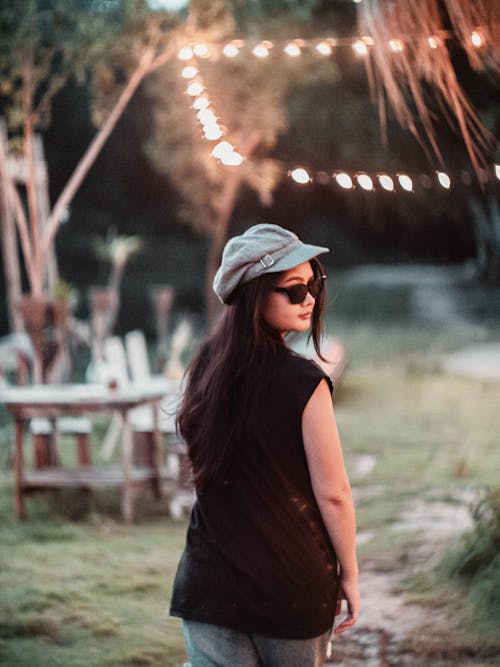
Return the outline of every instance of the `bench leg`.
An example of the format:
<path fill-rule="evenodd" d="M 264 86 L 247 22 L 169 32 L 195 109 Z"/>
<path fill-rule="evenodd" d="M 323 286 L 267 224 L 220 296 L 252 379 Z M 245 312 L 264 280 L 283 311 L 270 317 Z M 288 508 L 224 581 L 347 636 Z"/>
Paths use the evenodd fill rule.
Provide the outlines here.
<path fill-rule="evenodd" d="M 89 437 L 87 433 L 81 433 L 76 435 L 78 451 L 78 464 L 81 466 L 86 466 L 91 465 L 91 461 L 90 448 Z"/>
<path fill-rule="evenodd" d="M 121 503 L 122 515 L 125 522 L 130 523 L 133 519 L 133 482 L 132 478 L 133 456 L 133 435 L 132 428 L 128 420 L 126 412 L 123 415 L 123 423 L 121 449 L 122 466 L 123 476 L 122 496 Z"/>
<path fill-rule="evenodd" d="M 15 494 L 14 501 L 16 518 L 22 519 L 26 518 L 26 514 L 23 491 L 24 493 L 24 470 L 23 447 L 23 443 L 24 425 L 22 419 L 16 419 L 15 424 L 15 459 L 14 463 L 15 471 Z"/>
<path fill-rule="evenodd" d="M 48 442 L 49 434 L 37 434 L 33 436 L 33 448 L 34 458 L 33 465 L 35 469 L 39 470 L 49 465 L 49 440 Z"/>

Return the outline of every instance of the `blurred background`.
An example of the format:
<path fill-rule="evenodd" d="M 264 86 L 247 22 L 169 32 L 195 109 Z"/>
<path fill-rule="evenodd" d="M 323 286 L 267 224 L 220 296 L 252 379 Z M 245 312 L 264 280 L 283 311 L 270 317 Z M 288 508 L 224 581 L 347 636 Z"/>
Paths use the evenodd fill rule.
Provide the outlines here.
<path fill-rule="evenodd" d="M 303 240 L 333 248 L 324 258 L 328 275 L 327 332 L 335 383 L 334 402 L 357 509 L 363 615 L 357 630 L 335 644 L 332 663 L 352 667 L 500 666 L 500 544 L 499 443 L 500 321 L 499 96 L 499 3 L 463 0 L 170 0 L 0 0 L 0 212 L 2 247 L 0 279 L 0 390 L 17 383 L 95 380 L 96 342 L 133 332 L 144 334 L 151 370 L 179 381 L 194 348 L 221 312 L 210 287 L 226 239 L 261 221 L 275 223 L 295 231 Z M 171 478 L 161 501 L 137 497 L 134 524 L 123 523 L 117 490 L 67 488 L 27 497 L 27 519 L 19 522 L 13 513 L 14 429 L 12 417 L 0 406 L 0 664 L 22 666 L 182 665 L 185 659 L 180 623 L 167 615 L 168 596 L 183 542 L 192 494 L 172 494 Z M 113 421 L 100 415 L 87 433 L 94 466 L 119 465 L 119 453 L 103 446 Z M 74 437 L 60 434 L 61 463 L 74 463 Z M 19 344 L 24 328 L 32 335 L 34 354 Z M 168 434 L 161 463 L 169 462 Z M 27 467 L 32 464 L 32 451 L 25 446 Z"/>
<path fill-rule="evenodd" d="M 151 302 L 143 297 L 154 284 L 171 284 L 175 290 L 175 310 L 203 314 L 206 306 L 205 278 L 217 260 L 220 228 L 224 238 L 262 220 L 286 226 L 308 239 L 335 249 L 326 259 L 331 270 L 368 263 L 473 264 L 478 278 L 498 279 L 498 266 L 487 262 L 487 254 L 499 252 L 487 232 L 497 186 L 494 143 L 489 142 L 480 171 L 475 171 L 457 122 L 443 104 L 431 83 L 423 84 L 423 94 L 436 129 L 439 157 L 431 150 L 415 100 L 409 100 L 418 136 L 399 124 L 388 100 L 380 113 L 370 81 L 381 77 L 353 47 L 359 32 L 357 12 L 363 4 L 345 0 L 334 2 L 205 2 L 185 3 L 94 1 L 65 4 L 55 1 L 2 9 L 3 81 L 0 98 L 0 113 L 5 119 L 12 153 L 21 155 L 26 115 L 31 114 L 32 131 L 41 138 L 51 206 L 55 204 L 92 141 L 150 48 L 158 55 L 191 39 L 211 46 L 211 56 L 196 58 L 203 84 L 224 129 L 224 137 L 248 158 L 242 168 L 221 166 L 209 155 L 216 141 L 205 141 L 180 72 L 185 62 L 171 53 L 163 64 L 139 72 L 140 81 L 74 193 L 56 215 L 55 253 L 58 275 L 75 296 L 77 317 L 89 317 L 89 286 L 109 284 L 112 261 L 105 249 L 114 237 L 136 237 L 140 243 L 128 259 L 121 287 L 124 297 L 117 315 L 116 331 L 123 332 L 139 326 L 154 336 Z M 474 70 L 459 42 L 448 41 L 456 75 L 484 127 L 495 136 L 499 121 L 498 89 L 488 59 L 481 70 Z M 0 334 L 9 331 L 5 271 L 1 272 Z M 224 57 L 220 49 L 236 38 L 247 39 L 236 57 Z M 274 41 L 267 58 L 255 56 L 251 50 L 266 38 Z M 306 169 L 311 182 L 298 183 L 288 174 L 299 166 Z M 301 56 L 287 55 L 282 49 L 293 40 L 302 40 Z M 384 172 L 393 176 L 394 191 L 383 189 L 375 178 Z M 346 171 L 354 181 L 352 188 L 342 188 L 334 175 Z M 364 172 L 374 180 L 373 189 L 363 189 L 354 178 Z M 32 63 L 31 83 L 26 80 L 26 46 L 30 44 Z M 408 192 L 399 185 L 395 174 L 408 174 L 412 180 Z M 441 186 L 436 170 L 451 177 L 450 187 Z M 29 283 L 21 261 L 23 292 Z M 315 49 L 325 36 L 326 55 Z M 27 19 L 26 7 L 40 12 Z"/>

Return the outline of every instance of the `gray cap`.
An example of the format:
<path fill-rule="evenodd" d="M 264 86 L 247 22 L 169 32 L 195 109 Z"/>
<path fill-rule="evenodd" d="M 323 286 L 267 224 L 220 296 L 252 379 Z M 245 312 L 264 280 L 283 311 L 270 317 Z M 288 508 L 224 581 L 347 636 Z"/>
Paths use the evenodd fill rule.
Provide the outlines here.
<path fill-rule="evenodd" d="M 264 223 L 251 227 L 241 235 L 234 237 L 228 241 L 224 249 L 221 264 L 216 273 L 213 283 L 213 289 L 223 303 L 228 303 L 230 296 L 239 284 L 243 284 L 263 274 L 284 271 L 288 270 L 314 258 L 320 254 L 329 252 L 328 248 L 306 244 L 301 241 L 296 234 L 277 225 Z"/>

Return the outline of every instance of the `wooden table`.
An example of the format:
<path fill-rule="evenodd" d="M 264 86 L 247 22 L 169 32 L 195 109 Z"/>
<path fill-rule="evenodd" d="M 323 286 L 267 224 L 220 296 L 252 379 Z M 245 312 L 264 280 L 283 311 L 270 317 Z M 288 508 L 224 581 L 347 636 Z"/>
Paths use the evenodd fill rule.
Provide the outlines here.
<path fill-rule="evenodd" d="M 15 458 L 14 462 L 15 484 L 15 513 L 18 518 L 26 517 L 24 495 L 34 490 L 68 487 L 120 486 L 122 491 L 121 504 L 123 518 L 130 522 L 133 517 L 133 499 L 135 490 L 146 483 L 150 484 L 156 496 L 161 497 L 159 452 L 160 436 L 157 405 L 170 389 L 168 382 L 155 381 L 143 386 L 133 385 L 123 389 L 110 389 L 104 385 L 82 384 L 54 385 L 32 385 L 24 387 L 14 387 L 0 390 L 0 399 L 15 419 Z M 80 463 L 77 467 L 71 468 L 51 465 L 38 469 L 25 470 L 23 445 L 26 420 L 43 416 L 53 421 L 54 427 L 56 418 L 69 415 L 89 415 L 100 412 L 117 412 L 123 417 L 123 427 L 121 439 L 120 466 L 98 468 Z M 153 406 L 154 434 L 149 465 L 139 467 L 133 466 L 133 434 L 128 415 L 129 409 L 148 404 Z"/>

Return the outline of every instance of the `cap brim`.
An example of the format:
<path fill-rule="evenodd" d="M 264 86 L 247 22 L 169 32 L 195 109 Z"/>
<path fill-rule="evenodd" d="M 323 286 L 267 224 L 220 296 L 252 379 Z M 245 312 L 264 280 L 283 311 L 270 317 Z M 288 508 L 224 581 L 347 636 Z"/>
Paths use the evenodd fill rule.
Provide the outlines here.
<path fill-rule="evenodd" d="M 329 248 L 306 244 L 302 244 L 301 246 L 291 251 L 281 259 L 276 261 L 272 266 L 268 268 L 266 272 L 269 273 L 283 271 L 291 269 L 310 260 L 319 255 L 330 252 Z"/>

